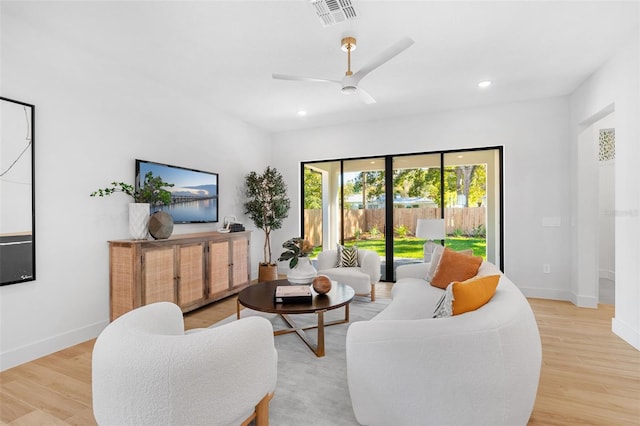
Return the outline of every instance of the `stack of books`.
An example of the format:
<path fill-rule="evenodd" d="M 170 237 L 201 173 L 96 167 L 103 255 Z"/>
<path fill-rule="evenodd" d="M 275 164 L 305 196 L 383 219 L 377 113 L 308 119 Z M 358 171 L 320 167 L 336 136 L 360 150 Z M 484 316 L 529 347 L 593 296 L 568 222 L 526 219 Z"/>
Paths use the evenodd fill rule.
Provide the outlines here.
<path fill-rule="evenodd" d="M 310 303 L 312 299 L 311 285 L 284 285 L 282 286 L 277 286 L 275 293 L 275 303 Z"/>

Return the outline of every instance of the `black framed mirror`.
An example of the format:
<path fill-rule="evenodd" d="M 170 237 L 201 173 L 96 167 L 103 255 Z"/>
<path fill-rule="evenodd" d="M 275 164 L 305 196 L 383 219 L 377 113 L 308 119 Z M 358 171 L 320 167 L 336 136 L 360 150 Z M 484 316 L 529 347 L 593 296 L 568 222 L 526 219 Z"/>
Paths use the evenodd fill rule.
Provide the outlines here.
<path fill-rule="evenodd" d="M 34 174 L 35 106 L 21 101 L 0 97 L 0 264 L 0 286 L 35 280 L 35 199 Z"/>

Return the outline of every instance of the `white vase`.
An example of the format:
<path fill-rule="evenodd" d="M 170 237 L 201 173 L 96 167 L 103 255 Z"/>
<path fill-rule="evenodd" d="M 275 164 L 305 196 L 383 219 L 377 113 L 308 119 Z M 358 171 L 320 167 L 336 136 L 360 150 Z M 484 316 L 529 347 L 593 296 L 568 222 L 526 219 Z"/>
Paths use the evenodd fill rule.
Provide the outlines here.
<path fill-rule="evenodd" d="M 148 238 L 148 225 L 150 213 L 150 203 L 131 203 L 129 206 L 129 230 L 133 239 L 140 240 Z"/>
<path fill-rule="evenodd" d="M 317 275 L 317 271 L 313 266 L 309 258 L 307 257 L 300 257 L 296 266 L 288 272 L 287 277 L 288 281 L 295 284 L 307 284 L 312 282 Z"/>

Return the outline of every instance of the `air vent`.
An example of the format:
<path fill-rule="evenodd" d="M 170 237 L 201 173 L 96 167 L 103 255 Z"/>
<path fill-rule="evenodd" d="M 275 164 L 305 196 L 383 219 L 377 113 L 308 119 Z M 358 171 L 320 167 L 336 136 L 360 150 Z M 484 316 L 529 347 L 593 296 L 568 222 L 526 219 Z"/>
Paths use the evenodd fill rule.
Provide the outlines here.
<path fill-rule="evenodd" d="M 331 26 L 347 20 L 356 19 L 356 13 L 351 1 L 352 0 L 310 0 L 310 1 L 323 27 Z"/>

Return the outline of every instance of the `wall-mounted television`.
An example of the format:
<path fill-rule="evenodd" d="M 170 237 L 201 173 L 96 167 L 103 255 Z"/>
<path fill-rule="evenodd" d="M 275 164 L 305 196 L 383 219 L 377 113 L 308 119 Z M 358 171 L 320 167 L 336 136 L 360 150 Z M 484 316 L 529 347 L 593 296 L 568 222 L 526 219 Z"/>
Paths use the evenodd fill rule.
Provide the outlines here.
<path fill-rule="evenodd" d="M 164 182 L 175 184 L 173 187 L 167 188 L 171 193 L 171 204 L 163 206 L 151 206 L 151 213 L 163 210 L 172 216 L 174 223 L 203 223 L 218 222 L 218 174 L 210 172 L 136 159 L 136 174 L 135 185 L 137 190 L 144 181 L 144 177 L 148 172 L 152 172 L 154 176 L 160 176 Z"/>

